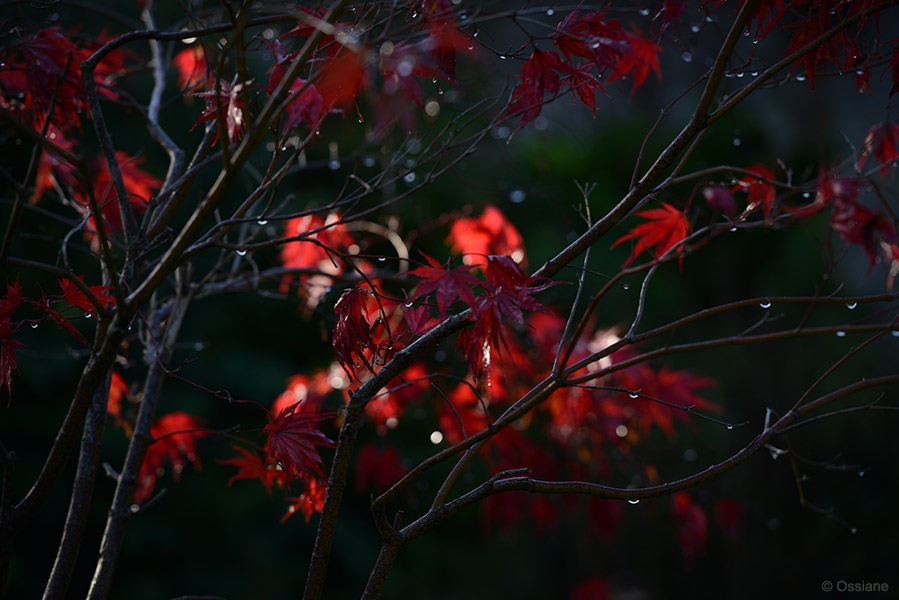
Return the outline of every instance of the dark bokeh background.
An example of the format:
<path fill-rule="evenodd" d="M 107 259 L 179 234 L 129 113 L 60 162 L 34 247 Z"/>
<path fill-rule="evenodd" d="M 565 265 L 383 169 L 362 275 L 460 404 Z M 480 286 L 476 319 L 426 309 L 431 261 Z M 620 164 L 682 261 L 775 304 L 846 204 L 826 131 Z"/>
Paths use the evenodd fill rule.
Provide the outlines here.
<path fill-rule="evenodd" d="M 562 515 L 556 527 L 542 528 L 527 520 L 512 530 L 502 530 L 473 507 L 402 551 L 386 591 L 387 598 L 567 598 L 577 583 L 591 576 L 605 577 L 617 598 L 736 598 L 813 596 L 825 580 L 884 582 L 899 590 L 894 571 L 899 550 L 894 505 L 898 497 L 896 419 L 887 413 L 861 412 L 820 422 L 790 435 L 793 451 L 811 460 L 863 466 L 864 474 L 803 467 L 805 498 L 838 518 L 834 520 L 801 506 L 790 464 L 761 453 L 735 471 L 691 493 L 710 518 L 708 546 L 693 566 L 685 564 L 668 498 L 624 505 L 620 529 L 612 537 L 586 535 L 588 516 L 553 497 Z M 653 78 L 631 99 L 629 86 L 609 85 L 595 116 L 566 97 L 546 108 L 541 118 L 506 142 L 510 130 L 497 129 L 478 154 L 438 183 L 393 207 L 404 233 L 433 222 L 446 211 L 478 211 L 489 202 L 501 208 L 524 235 L 532 269 L 584 230 L 576 181 L 597 184 L 589 202 L 595 219 L 625 193 L 639 148 L 659 111 L 706 70 L 718 23 L 706 24 L 688 11 L 677 39 L 664 46 L 662 83 Z M 230 599 L 298 597 L 302 588 L 316 525 L 296 516 L 282 525 L 283 492 L 270 499 L 256 481 L 225 485 L 234 470 L 215 461 L 232 455 L 227 439 L 201 440 L 202 473 L 186 472 L 179 483 L 163 478 L 164 498 L 130 523 L 112 597 L 139 600 L 208 593 Z M 707 397 L 723 407 L 722 419 L 749 424 L 732 432 L 703 421 L 643 440 L 631 452 L 670 481 L 730 456 L 762 429 L 766 408 L 782 412 L 834 361 L 864 338 L 851 336 L 790 341 L 672 356 L 664 364 L 714 377 L 718 382 Z M 798 80 L 760 93 L 710 131 L 688 166 L 696 169 L 720 163 L 741 166 L 783 159 L 797 181 L 814 181 L 820 168 L 850 157 L 871 125 L 885 118 L 885 83 L 873 74 L 874 96 L 859 95 L 851 78 L 819 77 L 814 93 Z M 209 299 L 192 307 L 174 363 L 198 358 L 181 373 L 199 384 L 267 405 L 283 390 L 286 377 L 328 365 L 333 355 L 319 323 L 300 319 L 297 303 L 247 295 Z M 815 293 L 828 259 L 827 215 L 786 231 L 738 231 L 657 274 L 648 301 L 643 329 L 737 298 Z M 0 409 L 0 440 L 19 457 L 14 487 L 19 498 L 40 467 L 86 356 L 72 341 L 47 324 L 23 334 L 11 406 Z M 367 492 L 347 497 L 332 559 L 328 598 L 357 597 L 380 544 L 369 517 Z M 64 521 L 73 466 L 31 529 L 19 538 L 6 597 L 33 598 L 41 593 Z M 260 429 L 265 419 L 256 407 L 229 403 L 181 382 L 169 381 L 158 412 L 181 410 L 204 416 L 210 427 Z M 440 97 L 426 84 L 426 94 L 443 102 L 443 119 L 471 99 L 512 84 L 521 60 L 502 61 L 484 50 L 459 64 L 463 86 Z M 898 339 L 890 336 L 868 348 L 822 386 L 822 393 L 859 378 L 895 372 Z M 826 291 L 849 295 L 884 291 L 884 267 L 868 272 L 866 255 L 854 248 L 843 256 Z M 71 598 L 81 597 L 89 581 L 114 483 L 101 476 Z M 110 108 L 108 118 L 118 148 L 147 157 L 146 169 L 162 175 L 165 158 L 127 111 Z M 366 427 L 361 439 L 406 448 L 410 457 L 425 457 L 434 423 L 431 410 L 420 410 L 385 437 Z M 297 194 L 296 208 L 329 202 L 346 171 L 311 169 L 288 180 L 283 192 Z M 89 10 L 58 6 L 49 12 L 18 5 L 10 13 L 88 32 L 124 30 Z M 331 116 L 308 156 L 312 166 L 327 159 L 327 139 L 376 157 L 379 146 L 364 147 L 361 124 Z M 201 133 L 189 130 L 202 104 L 178 98 L 172 86 L 167 97 L 165 125 L 181 144 L 196 143 Z M 598 327 L 628 323 L 633 316 L 638 280 L 612 294 L 600 306 Z M 713 336 L 746 328 L 762 316 L 760 310 L 735 311 L 680 336 Z M 689 94 L 672 110 L 646 148 L 650 158 L 684 123 L 695 94 Z M 594 247 L 589 268 L 604 273 L 616 273 L 629 249 L 608 247 L 626 228 Z M 744 511 L 736 537 L 715 526 L 711 508 L 721 499 L 740 499 Z M 20 236 L 12 254 L 55 262 L 54 245 Z M 480 41 L 502 52 L 518 32 L 504 24 L 481 26 Z M 128 439 L 111 423 L 105 435 L 103 460 L 119 465 Z M 8 270 L 6 280 L 18 278 L 27 293 L 54 289 L 55 282 L 29 271 Z M 8 135 L 0 148 L 3 163 L 15 175 L 25 171 L 20 143 Z M 434 228 L 413 247 L 444 258 L 447 227 Z M 56 237 L 68 228 L 29 211 L 22 226 Z M 406 522 L 439 483 L 440 470 L 416 489 Z M 853 316 L 839 305 L 815 310 L 811 326 Z M 168 2 L 156 18 L 161 29 L 180 28 L 177 4 Z M 144 72 L 128 77 L 127 84 L 136 98 L 146 99 L 149 79 Z M 566 306 L 574 286 L 560 286 L 543 296 L 548 305 Z M 633 473 L 615 469 L 616 456 L 610 452 L 611 484 L 627 485 Z M 693 188 L 675 189 L 662 199 L 683 207 Z M 336 289 L 318 310 L 328 332 Z M 86 122 L 82 151 L 92 152 L 93 134 Z M 852 400 L 857 405 L 875 400 L 881 391 L 870 391 Z M 74 256 L 75 263 L 94 275 L 89 256 Z M 263 70 L 267 53 L 263 47 L 250 57 Z M 646 25 L 631 7 L 619 16 Z M 443 122 L 421 124 L 421 138 Z M 797 311 L 775 306 L 789 323 Z M 4 222 L 12 193 L 2 192 Z M 269 265 L 275 254 L 262 252 L 255 259 Z M 694 208 L 697 220 L 712 218 L 704 208 Z M 886 390 L 883 404 L 895 403 L 895 390 Z M 776 56 L 785 39 L 768 40 Z M 595 291 L 603 281 L 588 277 L 588 291 Z M 748 40 L 739 58 L 751 59 Z M 116 7 L 137 19 L 136 8 Z"/>

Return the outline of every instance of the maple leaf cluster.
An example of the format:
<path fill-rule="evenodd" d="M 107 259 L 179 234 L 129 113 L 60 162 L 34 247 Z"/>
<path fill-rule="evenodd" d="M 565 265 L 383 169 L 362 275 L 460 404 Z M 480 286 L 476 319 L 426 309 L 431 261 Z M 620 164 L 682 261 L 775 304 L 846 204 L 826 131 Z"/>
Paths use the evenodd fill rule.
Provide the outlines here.
<path fill-rule="evenodd" d="M 87 345 L 87 339 L 71 322 L 75 317 L 64 316 L 63 312 L 68 308 L 75 308 L 81 311 L 78 316 L 82 317 L 86 314 L 97 317 L 97 307 L 105 309 L 115 305 L 115 298 L 108 293 L 111 288 L 107 286 L 88 286 L 83 283 L 84 277 L 77 277 L 81 284 L 94 298 L 90 299 L 86 293 L 69 279 L 60 279 L 59 283 L 62 293 L 58 295 L 48 295 L 43 293 L 39 300 L 24 296 L 19 282 L 7 283 L 6 292 L 0 299 L 0 388 L 6 387 L 11 399 L 11 389 L 12 371 L 16 370 L 18 362 L 14 351 L 26 345 L 14 337 L 27 322 L 34 329 L 43 321 L 50 320 L 81 343 Z M 13 318 L 22 307 L 30 307 L 36 316 L 29 318 Z"/>
<path fill-rule="evenodd" d="M 633 90 L 640 88 L 653 70 L 660 76 L 659 45 L 647 38 L 636 28 L 631 32 L 627 31 L 619 20 L 607 17 L 606 11 L 597 11 L 582 15 L 573 10 L 557 27 L 551 40 L 558 51 L 535 48 L 522 67 L 521 80 L 513 92 L 507 111 L 510 115 L 521 115 L 520 128 L 536 119 L 541 113 L 545 95 L 549 94 L 551 99 L 569 90 L 595 113 L 597 108 L 595 96 L 597 90 L 602 91 L 601 81 L 604 76 L 610 82 L 629 75 L 633 77 Z"/>
<path fill-rule="evenodd" d="M 83 169 L 66 161 L 65 156 L 77 154 L 74 137 L 82 128 L 81 117 L 88 112 L 88 100 L 82 73 L 82 62 L 90 58 L 106 41 L 105 36 L 79 44 L 77 35 L 55 26 L 27 33 L 17 29 L 14 35 L 7 36 L 8 44 L 0 49 L 0 108 L 8 111 L 43 134 L 43 145 L 30 202 L 37 203 L 48 190 L 57 190 L 60 196 L 74 199 L 73 204 L 86 219 L 85 237 L 95 242 L 98 222 L 108 233 L 122 229 L 122 220 L 107 161 L 100 155 L 86 161 Z M 128 195 L 127 201 L 137 213 L 142 214 L 154 193 L 161 187 L 161 180 L 137 167 L 143 159 L 131 157 L 120 150 L 114 154 Z M 99 97 L 108 101 L 119 101 L 123 96 L 117 87 L 119 78 L 127 72 L 135 58 L 125 50 L 115 49 L 106 54 L 93 71 Z M 93 214 L 92 200 L 96 202 L 100 214 Z"/>

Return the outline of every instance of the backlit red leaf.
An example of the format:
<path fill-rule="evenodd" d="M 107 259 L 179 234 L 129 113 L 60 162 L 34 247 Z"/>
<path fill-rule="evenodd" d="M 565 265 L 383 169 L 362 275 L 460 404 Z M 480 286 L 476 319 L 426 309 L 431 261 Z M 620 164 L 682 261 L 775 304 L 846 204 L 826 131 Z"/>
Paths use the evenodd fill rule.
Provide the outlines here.
<path fill-rule="evenodd" d="M 748 198 L 746 212 L 748 213 L 756 210 L 761 207 L 767 219 L 773 208 L 776 195 L 776 189 L 774 185 L 755 177 L 747 176 L 740 180 L 736 185 L 731 188 L 731 192 L 747 192 Z M 764 179 L 774 180 L 775 174 L 772 169 L 762 164 L 757 163 L 746 169 Z"/>
<path fill-rule="evenodd" d="M 888 170 L 896 167 L 894 162 L 899 156 L 899 124 L 884 122 L 873 126 L 866 135 L 863 152 L 857 163 L 857 168 L 860 169 L 869 156 L 873 156 L 877 163 L 881 164 L 881 176 L 885 176 Z"/>
<path fill-rule="evenodd" d="M 526 265 L 526 257 L 523 238 L 517 229 L 499 209 L 489 204 L 478 218 L 466 217 L 456 220 L 452 225 L 448 239 L 454 250 L 463 254 L 463 263 L 471 265 L 484 265 L 487 255 L 509 255 L 517 264 Z"/>
<path fill-rule="evenodd" d="M 69 279 L 65 278 L 59 280 L 63 298 L 69 304 L 74 307 L 80 308 L 96 316 L 96 310 L 94 306 L 85 294 L 74 284 Z M 109 286 L 89 286 L 90 291 L 92 292 L 104 307 L 115 305 L 115 298 L 111 295 L 107 293 L 112 288 Z M 84 277 L 80 275 L 79 279 L 83 282 Z"/>
<path fill-rule="evenodd" d="M 148 449 L 141 468 L 138 486 L 134 498 L 135 503 L 140 504 L 150 498 L 158 478 L 164 474 L 166 460 L 171 463 L 173 478 L 177 482 L 186 465 L 191 464 L 195 470 L 200 470 L 201 466 L 196 449 L 196 440 L 206 434 L 195 430 L 203 426 L 201 420 L 185 412 L 178 411 L 161 416 L 151 428 L 151 435 L 154 440 Z"/>
<path fill-rule="evenodd" d="M 364 366 L 371 371 L 371 355 L 377 351 L 377 346 L 372 339 L 371 326 L 368 321 L 368 313 L 366 305 L 371 293 L 360 287 L 345 290 L 335 305 L 334 310 L 338 317 L 333 334 L 332 343 L 341 365 L 349 376 L 354 378 L 357 367 Z"/>
<path fill-rule="evenodd" d="M 480 281 L 470 273 L 470 269 L 462 268 L 449 269 L 449 262 L 445 267 L 428 255 L 422 253 L 429 265 L 419 267 L 407 273 L 423 279 L 416 287 L 412 299 L 418 299 L 433 292 L 437 301 L 438 309 L 440 316 L 445 315 L 447 309 L 457 300 L 461 300 L 470 307 L 474 306 L 475 301 L 474 288 L 480 285 Z"/>
<path fill-rule="evenodd" d="M 636 214 L 650 221 L 634 228 L 631 232 L 615 241 L 612 248 L 628 240 L 634 238 L 637 242 L 623 266 L 630 264 L 643 251 L 655 247 L 654 258 L 658 259 L 673 246 L 684 239 L 690 231 L 690 224 L 685 214 L 667 203 L 662 203 L 662 208 L 647 210 Z"/>
<path fill-rule="evenodd" d="M 220 89 L 211 91 L 195 93 L 191 95 L 203 98 L 206 102 L 206 107 L 198 118 L 193 127 L 202 122 L 217 122 L 219 113 L 225 126 L 229 143 L 234 143 L 241 135 L 245 126 L 244 113 L 245 108 L 239 97 L 245 85 L 241 83 L 234 85 L 222 79 Z"/>
<path fill-rule="evenodd" d="M 232 448 L 238 452 L 240 456 L 228 459 L 223 459 L 216 461 L 222 464 L 238 467 L 238 472 L 230 478 L 227 485 L 230 487 L 234 482 L 240 480 L 259 479 L 270 496 L 272 487 L 275 483 L 282 487 L 286 482 L 287 473 L 277 468 L 274 463 L 266 464 L 257 452 L 245 449 L 232 444 Z"/>
<path fill-rule="evenodd" d="M 207 66 L 204 49 L 202 45 L 198 44 L 189 47 L 177 53 L 173 59 L 172 64 L 178 72 L 178 84 L 181 89 L 189 89 L 202 85 L 207 80 Z"/>
<path fill-rule="evenodd" d="M 289 481 L 294 477 L 302 479 L 314 474 L 325 478 L 322 460 L 316 447 L 334 447 L 335 443 L 315 427 L 317 423 L 329 417 L 325 415 L 296 411 L 299 405 L 294 405 L 283 411 L 262 429 L 267 436 L 264 448 L 269 457 L 279 462 Z"/>

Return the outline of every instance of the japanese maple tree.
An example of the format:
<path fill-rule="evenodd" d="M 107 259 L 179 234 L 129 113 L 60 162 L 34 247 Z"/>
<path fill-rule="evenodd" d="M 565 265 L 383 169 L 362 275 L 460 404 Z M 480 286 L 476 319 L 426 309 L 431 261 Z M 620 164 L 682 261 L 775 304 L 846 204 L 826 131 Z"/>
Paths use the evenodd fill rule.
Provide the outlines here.
<path fill-rule="evenodd" d="M 895 176 L 899 137 L 894 97 L 899 91 L 899 38 L 891 33 L 899 11 L 892 0 L 653 0 L 570 6 L 430 0 L 388 3 L 136 2 L 109 9 L 64 0 L 15 6 L 0 22 L 0 100 L 4 231 L 0 248 L 0 388 L 6 395 L 0 429 L 0 594 L 137 598 L 128 582 L 169 562 L 140 548 L 180 510 L 217 505 L 191 521 L 190 542 L 166 538 L 165 553 L 213 535 L 230 536 L 193 556 L 226 556 L 256 597 L 391 596 L 428 553 L 407 548 L 459 524 L 491 538 L 555 543 L 544 570 L 507 592 L 587 599 L 650 586 L 648 570 L 623 577 L 634 526 L 668 533 L 679 572 L 693 573 L 738 545 L 761 520 L 758 498 L 725 483 L 730 472 L 744 473 L 749 487 L 783 486 L 817 526 L 855 535 L 861 510 L 820 504 L 831 488 L 809 485 L 810 473 L 866 474 L 866 436 L 852 435 L 837 459 L 818 458 L 832 448 L 807 431 L 896 413 L 899 245 Z M 833 95 L 847 129 L 820 127 L 795 115 L 796 135 L 778 137 L 776 104 L 817 103 Z M 299 532 L 274 552 L 290 568 L 269 569 L 251 540 Z M 189 598 L 237 593 L 210 574 L 194 597 L 172 584 L 163 593 Z M 457 548 L 444 556 L 429 546 L 446 569 L 480 569 Z M 780 458 L 777 485 L 753 467 L 756 457 Z M 601 565 L 568 564 L 574 551 L 606 553 Z M 884 560 L 856 578 L 887 580 Z M 578 140 L 573 150 L 558 150 L 565 131 Z M 464 577 L 450 593 L 470 597 Z M 417 592 L 437 598 L 436 579 Z M 819 144 L 811 156 L 800 137 Z"/>

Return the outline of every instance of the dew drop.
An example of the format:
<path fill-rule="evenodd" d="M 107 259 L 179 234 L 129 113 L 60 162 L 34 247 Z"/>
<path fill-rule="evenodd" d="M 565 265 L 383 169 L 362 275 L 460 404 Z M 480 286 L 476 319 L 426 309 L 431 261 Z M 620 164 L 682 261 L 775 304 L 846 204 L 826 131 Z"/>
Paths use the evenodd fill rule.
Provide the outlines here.
<path fill-rule="evenodd" d="M 692 62 L 693 58 L 692 52 L 686 51 L 682 53 L 681 57 L 684 62 L 688 63 Z"/>
<path fill-rule="evenodd" d="M 735 427 L 731 424 L 728 424 L 727 427 L 728 430 L 733 430 L 734 428 Z"/>
<path fill-rule="evenodd" d="M 240 256 L 245 256 L 247 253 L 248 252 L 244 249 L 239 249 L 235 252 Z"/>
<path fill-rule="evenodd" d="M 515 189 L 517 190 L 512 190 L 509 194 L 509 200 L 513 203 L 517 204 L 523 202 L 526 198 L 526 191 L 519 189 Z"/>
<path fill-rule="evenodd" d="M 371 167 L 375 165 L 375 159 L 372 157 L 365 157 L 362 162 L 364 167 Z"/>
<path fill-rule="evenodd" d="M 850 531 L 852 534 L 856 534 L 857 532 L 857 528 L 853 527 Z"/>
<path fill-rule="evenodd" d="M 504 55 L 499 55 L 500 60 L 505 60 L 508 58 Z"/>
<path fill-rule="evenodd" d="M 622 288 L 625 290 L 629 290 L 630 288 L 629 284 L 625 283 L 622 283 Z"/>
<path fill-rule="evenodd" d="M 265 219 L 260 219 L 257 221 L 258 225 L 263 226 L 267 224 L 269 220 Z"/>
<path fill-rule="evenodd" d="M 758 71 L 753 71 L 750 73 L 752 77 L 754 77 L 758 76 Z"/>
<path fill-rule="evenodd" d="M 630 398 L 635 399 L 639 397 L 639 393 L 634 391 L 633 391 L 628 394 Z"/>
<path fill-rule="evenodd" d="M 408 172 L 403 178 L 404 182 L 408 183 L 412 183 L 414 182 L 416 178 L 416 174 L 413 172 Z"/>
<path fill-rule="evenodd" d="M 758 38 L 754 38 L 752 41 L 752 42 L 754 45 L 759 43 L 759 39 Z"/>
<path fill-rule="evenodd" d="M 707 15 L 705 18 L 705 21 L 709 23 L 713 22 L 714 20 L 714 19 L 711 15 Z"/>
<path fill-rule="evenodd" d="M 642 16 L 647 16 L 650 14 L 650 10 L 647 8 L 643 8 L 639 9 L 639 14 Z"/>
<path fill-rule="evenodd" d="M 640 500 L 638 499 L 634 499 L 632 500 L 628 500 L 628 503 L 634 505 L 638 504 Z"/>
<path fill-rule="evenodd" d="M 690 29 L 693 33 L 697 33 L 700 31 L 701 27 L 701 25 L 697 24 L 693 24 Z"/>
<path fill-rule="evenodd" d="M 742 78 L 745 76 L 745 72 L 744 72 L 740 71 L 742 72 L 737 72 L 736 75 L 737 78 Z"/>
<path fill-rule="evenodd" d="M 844 337 L 846 336 L 846 332 L 844 331 L 837 331 L 836 334 L 837 337 Z"/>
<path fill-rule="evenodd" d="M 732 142 L 732 143 L 734 147 L 738 147 L 741 146 L 742 142 L 740 138 L 734 138 Z"/>
<path fill-rule="evenodd" d="M 847 309 L 852 310 L 854 310 L 857 306 L 857 302 L 852 302 L 846 304 Z"/>
<path fill-rule="evenodd" d="M 36 329 L 38 326 L 38 322 L 35 321 L 30 323 L 30 327 L 33 329 Z"/>
<path fill-rule="evenodd" d="M 802 82 L 806 81 L 806 77 L 800 75 L 800 76 L 795 77 L 796 81 Z"/>
<path fill-rule="evenodd" d="M 899 337 L 899 330 L 894 330 L 890 332 L 893 337 Z"/>
<path fill-rule="evenodd" d="M 550 8 L 546 10 L 546 15 L 549 16 L 553 16 L 554 14 L 554 9 Z"/>
<path fill-rule="evenodd" d="M 811 194 L 808 192 L 804 192 L 802 195 L 803 198 L 809 198 Z"/>
<path fill-rule="evenodd" d="M 731 231 L 732 233 L 737 231 L 737 227 L 735 226 L 729 229 L 730 233 Z"/>
<path fill-rule="evenodd" d="M 335 171 L 339 169 L 341 165 L 341 164 L 339 160 L 330 160 L 328 164 L 328 168 L 333 171 Z"/>
<path fill-rule="evenodd" d="M 759 306 L 764 309 L 768 309 L 771 307 L 771 303 L 770 301 L 761 302 Z"/>
<path fill-rule="evenodd" d="M 858 474 L 859 477 L 864 477 L 865 473 L 865 471 L 859 471 Z"/>
<path fill-rule="evenodd" d="M 92 318 L 92 314 L 89 312 L 84 315 L 85 320 L 86 319 L 90 319 Z"/>
<path fill-rule="evenodd" d="M 380 258 L 379 256 L 377 260 L 380 262 L 384 262 L 386 261 L 386 257 L 381 256 Z"/>
<path fill-rule="evenodd" d="M 413 302 L 411 301 L 408 302 L 403 305 L 407 308 L 411 308 L 413 306 Z"/>

